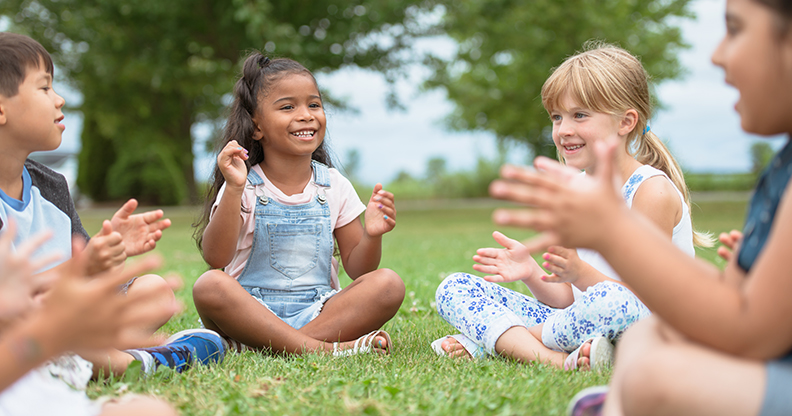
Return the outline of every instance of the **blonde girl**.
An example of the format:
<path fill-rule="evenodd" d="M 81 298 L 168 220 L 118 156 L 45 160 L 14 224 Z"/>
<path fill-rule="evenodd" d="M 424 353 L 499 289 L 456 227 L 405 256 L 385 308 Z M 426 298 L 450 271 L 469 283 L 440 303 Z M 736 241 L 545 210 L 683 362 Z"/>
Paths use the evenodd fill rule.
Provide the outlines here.
<path fill-rule="evenodd" d="M 487 274 L 482 278 L 463 273 L 450 275 L 439 287 L 436 294 L 438 313 L 463 333 L 435 341 L 435 350 L 442 354 L 461 355 L 501 354 L 526 362 L 538 361 L 565 368 L 598 368 L 610 363 L 614 343 L 632 323 L 650 315 L 650 310 L 620 280 L 619 276 L 596 251 L 552 246 L 542 256 L 547 274 L 531 256 L 531 251 L 519 242 L 496 231 L 493 236 L 503 249 L 486 248 L 477 250 L 475 270 Z M 583 52 L 569 58 L 555 70 L 542 87 L 542 101 L 553 123 L 552 136 L 561 160 L 585 176 L 594 174 L 598 167 L 593 148 L 602 140 L 611 139 L 619 142 L 616 165 L 625 203 L 653 222 L 665 236 L 690 256 L 694 256 L 694 243 L 706 244 L 709 237 L 692 232 L 688 192 L 680 168 L 664 145 L 648 126 L 652 108 L 646 72 L 637 58 L 621 48 L 591 42 Z M 494 282 L 507 282 L 522 280 L 535 296 L 531 297 L 500 287 Z"/>
<path fill-rule="evenodd" d="M 382 235 L 394 228 L 396 213 L 393 196 L 377 184 L 366 206 L 362 204 L 349 181 L 332 167 L 325 140 L 326 120 L 322 99 L 315 78 L 305 67 L 290 59 L 271 59 L 254 52 L 244 61 L 243 72 L 234 89 L 234 101 L 222 141 L 207 202 L 196 232 L 198 244 L 206 261 L 212 268 L 198 279 L 193 290 L 195 305 L 204 325 L 220 333 L 234 350 L 246 347 L 289 353 L 325 352 L 343 355 L 373 351 L 388 352 L 392 345 L 388 334 L 379 330 L 398 310 L 404 295 L 404 284 L 395 272 L 379 268 Z M 338 263 L 333 255 L 336 244 L 339 258 L 353 282 L 341 290 L 338 279 Z M 365 210 L 365 227 L 359 217 Z"/>

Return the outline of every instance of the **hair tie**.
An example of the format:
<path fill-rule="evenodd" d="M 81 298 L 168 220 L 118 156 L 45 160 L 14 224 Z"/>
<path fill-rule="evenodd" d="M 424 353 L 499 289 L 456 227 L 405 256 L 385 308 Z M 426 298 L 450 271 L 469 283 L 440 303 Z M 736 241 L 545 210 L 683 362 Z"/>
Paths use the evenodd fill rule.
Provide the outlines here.
<path fill-rule="evenodd" d="M 647 124 L 648 125 L 644 128 L 643 133 L 643 135 L 647 134 L 651 129 L 649 125 Z"/>
<path fill-rule="evenodd" d="M 270 59 L 268 57 L 262 56 L 261 55 L 258 62 L 260 69 L 262 69 L 270 63 Z"/>

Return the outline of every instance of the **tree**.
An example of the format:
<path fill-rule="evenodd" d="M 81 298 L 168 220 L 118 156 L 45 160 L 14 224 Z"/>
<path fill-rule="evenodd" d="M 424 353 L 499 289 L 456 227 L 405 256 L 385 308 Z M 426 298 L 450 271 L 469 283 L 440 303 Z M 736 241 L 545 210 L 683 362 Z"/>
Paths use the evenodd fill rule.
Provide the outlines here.
<path fill-rule="evenodd" d="M 448 35 L 458 42 L 458 51 L 449 59 L 433 57 L 426 61 L 434 73 L 426 84 L 429 88 L 444 88 L 457 109 L 449 116 L 450 127 L 460 130 L 489 130 L 500 140 L 512 140 L 526 144 L 534 154 L 554 155 L 555 149 L 550 138 L 548 117 L 541 104 L 540 93 L 541 87 L 553 68 L 582 47 L 585 41 L 595 39 L 617 44 L 638 55 L 655 82 L 679 76 L 681 71 L 676 52 L 684 45 L 679 29 L 671 24 L 675 17 L 693 17 L 687 6 L 690 0 L 586 0 L 574 1 L 542 0 L 450 0 L 442 2 L 440 18 L 435 29 Z"/>
<path fill-rule="evenodd" d="M 242 56 L 249 50 L 256 49 L 295 59 L 314 71 L 331 71 L 346 65 L 355 65 L 381 71 L 391 80 L 395 77 L 407 46 L 422 6 L 421 0 L 293 0 L 138 0 L 134 2 L 110 0 L 4 0 L 0 4 L 0 14 L 11 17 L 13 30 L 29 34 L 43 44 L 52 54 L 56 64 L 67 80 L 85 98 L 78 108 L 85 116 L 77 184 L 82 192 L 97 200 L 137 197 L 148 203 L 169 204 L 198 200 L 193 168 L 193 124 L 202 121 L 220 123 Z"/>

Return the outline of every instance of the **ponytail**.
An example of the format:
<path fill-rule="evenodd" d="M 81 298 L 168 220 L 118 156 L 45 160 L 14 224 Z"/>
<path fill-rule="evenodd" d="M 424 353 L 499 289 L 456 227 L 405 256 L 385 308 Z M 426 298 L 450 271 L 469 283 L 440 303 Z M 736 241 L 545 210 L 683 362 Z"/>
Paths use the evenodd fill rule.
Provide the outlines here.
<path fill-rule="evenodd" d="M 686 184 L 682 170 L 671 153 L 658 136 L 653 133 L 650 129 L 646 128 L 644 134 L 637 134 L 634 140 L 637 144 L 631 152 L 632 156 L 638 161 L 643 164 L 652 166 L 664 172 L 675 186 L 682 194 L 684 202 L 687 206 L 689 214 L 692 216 L 692 211 L 689 188 Z M 699 231 L 693 229 L 693 244 L 699 247 L 712 247 L 714 244 L 714 238 L 710 233 Z M 645 128 L 640 126 L 636 126 L 636 131 Z"/>

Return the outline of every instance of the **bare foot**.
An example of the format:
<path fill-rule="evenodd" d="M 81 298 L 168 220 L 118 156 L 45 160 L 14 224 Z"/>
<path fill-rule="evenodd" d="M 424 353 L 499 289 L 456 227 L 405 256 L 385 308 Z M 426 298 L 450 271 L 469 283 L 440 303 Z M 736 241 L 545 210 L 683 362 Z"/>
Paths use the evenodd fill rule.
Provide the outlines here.
<path fill-rule="evenodd" d="M 578 369 L 581 371 L 590 371 L 590 355 L 591 345 L 592 341 L 590 340 L 582 344 L 578 359 Z"/>
<path fill-rule="evenodd" d="M 459 341 L 452 337 L 448 335 L 441 344 L 441 347 L 446 353 L 449 357 L 457 358 L 461 358 L 472 359 L 472 356 L 470 354 Z"/>
<path fill-rule="evenodd" d="M 357 342 L 357 348 L 364 348 L 369 342 L 373 352 L 383 354 L 390 354 L 390 340 L 384 331 L 380 331 L 374 336 L 373 341 L 369 341 L 369 337 L 365 335 L 355 340 L 339 343 L 333 348 L 337 351 L 341 351 L 354 349 Z"/>

